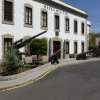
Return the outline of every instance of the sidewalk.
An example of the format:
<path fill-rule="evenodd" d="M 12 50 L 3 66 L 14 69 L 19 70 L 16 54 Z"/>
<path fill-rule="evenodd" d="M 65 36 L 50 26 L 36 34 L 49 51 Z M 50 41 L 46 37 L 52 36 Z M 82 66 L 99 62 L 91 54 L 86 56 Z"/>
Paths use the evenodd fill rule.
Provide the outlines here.
<path fill-rule="evenodd" d="M 77 61 L 74 59 L 70 59 L 60 60 L 60 64 L 56 65 L 52 65 L 49 63 L 33 69 L 22 73 L 20 74 L 15 75 L 11 76 L 7 76 L 3 77 L 1 75 L 0 80 L 0 89 L 1 91 L 8 90 L 23 86 L 36 81 L 42 78 L 52 71 L 56 69 L 57 68 L 64 66 L 66 66 L 70 65 L 83 63 L 88 62 L 96 61 L 100 61 L 100 58 L 90 58 L 92 59 L 84 60 L 85 61 L 81 60 Z"/>

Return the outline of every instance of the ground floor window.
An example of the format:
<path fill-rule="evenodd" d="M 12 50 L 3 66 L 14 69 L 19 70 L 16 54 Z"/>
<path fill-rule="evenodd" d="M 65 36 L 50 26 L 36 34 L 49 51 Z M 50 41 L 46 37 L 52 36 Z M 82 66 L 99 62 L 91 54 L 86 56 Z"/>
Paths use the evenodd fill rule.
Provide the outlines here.
<path fill-rule="evenodd" d="M 77 48 L 77 42 L 74 42 L 74 53 L 77 54 L 77 50 L 78 46 Z"/>
<path fill-rule="evenodd" d="M 66 44 L 66 54 L 69 54 L 69 41 L 67 41 Z"/>
<path fill-rule="evenodd" d="M 82 42 L 81 44 L 82 54 L 84 51 L 84 42 Z"/>
<path fill-rule="evenodd" d="M 4 38 L 4 57 L 7 53 L 11 53 L 12 43 L 13 42 L 12 38 Z"/>

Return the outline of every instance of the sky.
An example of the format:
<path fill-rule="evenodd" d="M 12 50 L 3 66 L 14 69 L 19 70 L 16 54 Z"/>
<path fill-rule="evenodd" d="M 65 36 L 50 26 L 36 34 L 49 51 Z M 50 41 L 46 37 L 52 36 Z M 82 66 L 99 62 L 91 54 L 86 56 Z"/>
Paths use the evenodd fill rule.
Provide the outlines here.
<path fill-rule="evenodd" d="M 100 32 L 100 0 L 65 0 L 65 2 L 72 5 L 73 6 L 78 8 L 87 12 L 89 16 L 88 18 L 92 23 L 92 32 L 96 32 L 96 33 Z"/>

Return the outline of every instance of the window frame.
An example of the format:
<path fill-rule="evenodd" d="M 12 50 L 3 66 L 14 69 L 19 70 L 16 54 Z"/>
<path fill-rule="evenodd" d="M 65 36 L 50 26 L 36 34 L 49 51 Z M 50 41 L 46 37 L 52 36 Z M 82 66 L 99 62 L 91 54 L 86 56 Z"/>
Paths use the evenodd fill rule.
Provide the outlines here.
<path fill-rule="evenodd" d="M 65 42 L 66 46 L 66 54 L 69 54 L 70 52 L 70 41 L 69 40 Z M 67 47 L 68 45 L 68 49 Z M 67 43 L 68 43 L 68 44 L 67 45 Z"/>
<path fill-rule="evenodd" d="M 14 1 L 15 0 L 2 0 L 2 24 L 14 25 L 14 3 L 15 5 Z M 5 14 L 4 9 L 4 5 L 5 7 L 4 3 L 5 1 L 13 3 L 12 4 L 12 21 L 6 21 L 4 18 L 4 12 Z"/>
<path fill-rule="evenodd" d="M 48 29 L 48 11 L 44 9 L 41 9 L 41 29 L 46 30 Z M 47 14 L 46 19 L 46 26 L 44 26 L 43 22 L 44 24 L 43 19 L 43 12 Z"/>
<path fill-rule="evenodd" d="M 83 21 L 81 24 L 81 32 L 83 36 L 85 33 L 85 23 Z M 83 28 L 83 26 L 84 26 L 84 27 Z"/>
<path fill-rule="evenodd" d="M 32 5 L 29 4 L 24 4 L 24 27 L 33 28 L 33 8 Z M 26 23 L 26 8 L 31 9 L 32 11 L 31 11 L 31 24 L 29 24 L 29 22 L 28 23 Z M 29 17 L 29 15 L 28 16 Z M 28 20 L 28 21 L 30 21 Z M 28 18 L 29 19 L 29 18 Z"/>
<path fill-rule="evenodd" d="M 81 52 L 84 53 L 85 49 L 85 43 L 83 42 L 81 42 Z"/>
<path fill-rule="evenodd" d="M 70 33 L 70 18 L 69 17 L 65 17 L 65 33 Z M 67 26 L 67 21 L 68 21 L 68 25 Z M 68 30 L 67 31 L 67 29 L 68 29 Z M 68 20 L 67 20 L 67 19 L 68 19 Z"/>
<path fill-rule="evenodd" d="M 74 32 L 76 34 L 78 34 L 78 21 L 76 20 L 74 20 Z M 77 22 L 77 25 L 75 25 L 76 23 L 75 22 Z"/>
<path fill-rule="evenodd" d="M 54 17 L 54 26 L 55 32 L 60 32 L 60 15 L 59 14 L 55 14 Z M 59 22 L 58 20 L 59 25 L 58 26 L 56 20 L 57 22 L 56 17 L 56 16 L 59 17 Z M 59 26 L 58 27 L 58 28 L 55 27 Z"/>
<path fill-rule="evenodd" d="M 74 54 L 77 54 L 78 52 L 78 42 L 76 41 L 74 41 Z M 76 46 L 76 44 L 77 44 L 77 45 Z"/>
<path fill-rule="evenodd" d="M 6 54 L 5 50 L 6 52 L 5 47 L 5 39 L 11 39 L 11 42 L 8 43 L 11 43 L 11 48 L 14 40 L 14 36 L 10 34 L 5 34 L 3 35 L 2 36 L 2 56 L 4 59 Z M 7 48 L 6 47 L 6 49 L 7 49 Z"/>

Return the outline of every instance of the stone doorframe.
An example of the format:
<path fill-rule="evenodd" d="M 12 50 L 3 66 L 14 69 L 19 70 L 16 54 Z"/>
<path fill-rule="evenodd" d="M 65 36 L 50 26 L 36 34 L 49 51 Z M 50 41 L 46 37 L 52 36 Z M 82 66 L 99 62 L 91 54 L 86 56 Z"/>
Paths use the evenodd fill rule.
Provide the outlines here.
<path fill-rule="evenodd" d="M 12 39 L 12 43 L 14 39 L 14 36 L 10 34 L 5 34 L 3 35 L 2 36 L 2 60 L 4 60 L 4 39 Z"/>
<path fill-rule="evenodd" d="M 50 46 L 51 44 L 50 48 L 51 47 L 50 51 L 51 49 L 50 54 L 53 55 L 53 42 L 55 41 L 59 41 L 61 44 L 61 59 L 63 59 L 63 40 L 61 38 L 55 37 L 50 39 L 51 41 Z"/>

